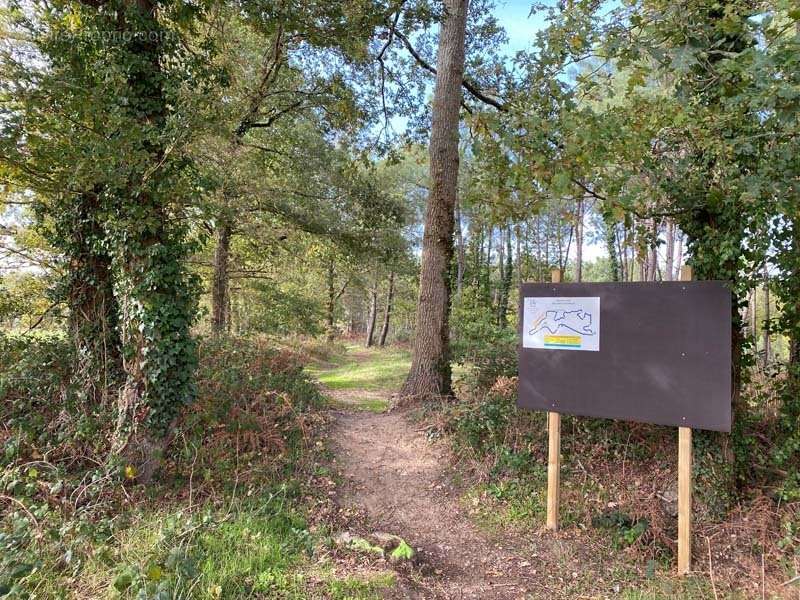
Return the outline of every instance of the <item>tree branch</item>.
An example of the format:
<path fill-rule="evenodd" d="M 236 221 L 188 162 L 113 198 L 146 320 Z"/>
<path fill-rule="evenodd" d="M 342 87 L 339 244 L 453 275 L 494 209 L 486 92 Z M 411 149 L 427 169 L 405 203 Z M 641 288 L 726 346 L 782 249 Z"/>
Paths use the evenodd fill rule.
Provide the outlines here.
<path fill-rule="evenodd" d="M 507 112 L 508 110 L 505 104 L 500 100 L 489 96 L 478 88 L 477 85 L 465 77 L 462 81 L 462 85 L 466 91 L 476 99 L 497 109 L 502 112 Z M 436 68 L 426 61 L 413 46 L 408 38 L 393 25 L 388 25 L 389 29 L 394 32 L 394 34 L 403 44 L 420 67 L 435 75 L 436 73 Z M 464 105 L 468 112 L 473 112 L 469 109 Z"/>

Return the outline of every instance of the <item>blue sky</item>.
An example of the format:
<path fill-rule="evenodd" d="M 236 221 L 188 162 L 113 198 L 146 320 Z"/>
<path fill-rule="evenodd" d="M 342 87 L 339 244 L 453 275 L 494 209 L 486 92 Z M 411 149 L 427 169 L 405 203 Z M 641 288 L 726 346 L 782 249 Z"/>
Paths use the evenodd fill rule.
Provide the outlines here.
<path fill-rule="evenodd" d="M 511 57 L 521 50 L 530 49 L 534 42 L 536 33 L 546 26 L 546 11 L 540 11 L 530 16 L 532 2 L 529 0 L 498 0 L 493 12 L 509 37 L 505 54 Z M 593 230 L 588 218 L 585 227 L 586 237 L 584 245 L 584 259 L 590 261 L 606 254 L 602 244 L 591 241 Z M 569 253 L 574 254 L 574 243 Z"/>
<path fill-rule="evenodd" d="M 510 56 L 521 50 L 527 49 L 533 42 L 537 31 L 544 27 L 545 23 L 544 16 L 542 12 L 529 16 L 532 3 L 528 0 L 498 0 L 494 13 L 500 23 L 506 31 L 509 39 L 508 52 Z"/>

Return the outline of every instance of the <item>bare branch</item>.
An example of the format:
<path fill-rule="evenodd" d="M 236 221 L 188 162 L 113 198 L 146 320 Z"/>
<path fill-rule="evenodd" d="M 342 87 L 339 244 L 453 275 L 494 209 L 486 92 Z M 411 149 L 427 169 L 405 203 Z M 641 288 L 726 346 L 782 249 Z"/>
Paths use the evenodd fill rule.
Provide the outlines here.
<path fill-rule="evenodd" d="M 462 86 L 476 99 L 497 109 L 502 112 L 507 112 L 507 106 L 500 100 L 489 96 L 478 88 L 477 85 L 465 77 L 462 82 Z M 389 26 L 396 36 L 403 44 L 419 66 L 432 74 L 436 75 L 436 68 L 426 61 L 413 46 L 408 38 L 393 25 Z M 467 106 L 462 104 L 470 113 L 472 112 Z"/>

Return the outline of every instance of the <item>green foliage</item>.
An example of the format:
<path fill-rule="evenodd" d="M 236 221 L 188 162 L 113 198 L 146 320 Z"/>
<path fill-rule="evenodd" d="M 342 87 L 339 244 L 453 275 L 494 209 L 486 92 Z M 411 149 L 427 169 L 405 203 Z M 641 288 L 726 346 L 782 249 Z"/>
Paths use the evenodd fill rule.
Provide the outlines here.
<path fill-rule="evenodd" d="M 473 294 L 473 288 L 467 288 L 462 296 L 455 302 L 451 319 L 452 327 L 452 355 L 455 362 L 469 366 L 477 387 L 481 389 L 489 389 L 499 377 L 509 377 L 517 374 L 517 334 L 511 327 L 498 325 L 497 318 L 493 311 L 480 306 Z"/>
<path fill-rule="evenodd" d="M 285 292 L 277 286 L 271 283 L 266 284 L 259 282 L 253 285 L 255 305 L 253 309 L 249 320 L 251 331 L 270 334 L 293 334 L 318 335 L 323 332 L 322 323 L 323 310 L 321 300 L 296 293 Z"/>
<path fill-rule="evenodd" d="M 397 546 L 390 554 L 390 558 L 395 561 L 410 560 L 413 558 L 415 553 L 412 547 L 407 544 L 405 540 L 401 540 Z"/>
<path fill-rule="evenodd" d="M 39 316 L 45 313 L 52 304 L 48 296 L 49 281 L 44 276 L 27 273 L 17 273 L 0 278 L 0 322 L 6 325 L 9 329 L 30 327 L 38 320 Z"/>
<path fill-rule="evenodd" d="M 472 400 L 464 401 L 456 408 L 450 424 L 460 442 L 478 453 L 497 452 L 505 441 L 509 424 L 516 411 L 516 396 L 500 390 L 496 391 L 492 390 L 484 393 Z"/>
<path fill-rule="evenodd" d="M 215 598 L 216 585 L 236 596 L 242 590 L 294 590 L 302 598 L 302 587 L 287 571 L 309 551 L 311 538 L 304 520 L 293 504 L 298 485 L 279 485 L 277 477 L 289 477 L 302 466 L 310 432 L 309 410 L 323 401 L 292 352 L 276 350 L 268 340 L 221 338 L 200 342 L 199 401 L 182 414 L 175 431 L 180 441 L 167 459 L 161 479 L 152 492 L 163 501 L 130 503 L 131 496 L 144 501 L 136 487 L 124 494 L 114 473 L 95 466 L 107 451 L 113 419 L 97 410 L 91 422 L 69 400 L 71 346 L 63 336 L 0 336 L 0 351 L 13 361 L 3 362 L 0 371 L 0 416 L 8 428 L 1 433 L 0 478 L 2 526 L 0 530 L 0 587 L 21 598 L 34 589 L 44 589 L 55 598 L 61 588 L 118 590 L 126 597 L 172 597 L 200 589 L 204 598 Z M 247 487 L 246 503 L 223 502 L 236 511 L 224 510 L 209 499 L 233 497 Z M 232 480 L 240 459 L 259 464 Z M 233 549 L 244 544 L 249 548 L 246 562 Z M 189 511 L 181 508 L 187 494 L 195 500 Z M 230 448 L 239 447 L 239 454 L 231 455 Z"/>
<path fill-rule="evenodd" d="M 649 525 L 647 518 L 634 518 L 626 514 L 619 511 L 609 511 L 592 518 L 592 525 L 597 528 L 603 528 L 611 531 L 613 543 L 615 547 L 620 549 L 632 545 L 647 532 Z"/>
<path fill-rule="evenodd" d="M 70 387 L 72 360 L 72 346 L 64 335 L 59 333 L 36 333 L 28 335 L 14 335 L 0 332 L 0 356 L 4 357 L 0 365 L 0 414 L 9 431 L 14 433 L 8 439 L 8 444 L 13 444 L 19 452 L 22 443 L 28 448 L 52 445 L 77 441 L 88 433 L 82 426 L 58 426 L 59 413 L 64 412 L 61 417 L 71 419 L 77 416 L 74 391 Z M 13 458 L 18 458 L 15 451 Z"/>

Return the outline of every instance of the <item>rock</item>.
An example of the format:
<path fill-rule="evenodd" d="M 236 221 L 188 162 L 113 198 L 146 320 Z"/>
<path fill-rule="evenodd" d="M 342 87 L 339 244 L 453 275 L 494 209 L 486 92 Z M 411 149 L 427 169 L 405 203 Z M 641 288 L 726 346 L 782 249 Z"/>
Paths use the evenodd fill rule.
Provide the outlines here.
<path fill-rule="evenodd" d="M 666 514 L 672 517 L 677 517 L 678 513 L 678 496 L 677 489 L 672 488 L 672 489 L 665 490 L 657 494 L 659 499 L 662 501 L 663 507 Z"/>
<path fill-rule="evenodd" d="M 367 539 L 355 536 L 347 546 L 349 548 L 356 551 L 370 554 L 374 554 L 382 558 L 385 556 L 384 548 L 374 545 Z"/>
<path fill-rule="evenodd" d="M 415 553 L 414 549 L 402 538 L 396 535 L 383 532 L 374 532 L 369 538 L 376 544 L 381 547 L 391 562 L 400 562 L 404 560 L 410 560 L 414 557 Z"/>
<path fill-rule="evenodd" d="M 334 542 L 337 546 L 346 548 L 357 552 L 374 555 L 384 558 L 388 557 L 391 562 L 401 562 L 405 560 L 411 560 L 415 555 L 414 549 L 402 538 L 396 535 L 382 532 L 376 532 L 365 537 L 358 537 L 346 531 L 334 535 Z"/>

